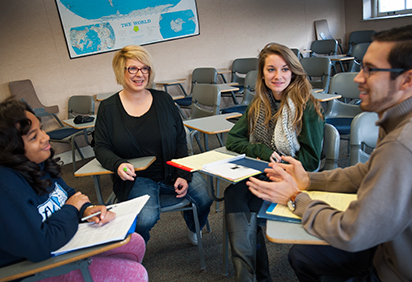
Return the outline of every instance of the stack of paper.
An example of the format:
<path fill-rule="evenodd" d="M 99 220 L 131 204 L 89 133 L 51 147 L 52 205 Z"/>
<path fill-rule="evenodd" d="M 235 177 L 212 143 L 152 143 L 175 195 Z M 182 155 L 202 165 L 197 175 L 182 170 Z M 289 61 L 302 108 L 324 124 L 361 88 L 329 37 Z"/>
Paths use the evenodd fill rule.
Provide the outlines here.
<path fill-rule="evenodd" d="M 115 204 L 111 210 L 112 212 L 116 213 L 116 217 L 113 221 L 101 226 L 94 223 L 85 223 L 79 224 L 79 228 L 74 236 L 66 245 L 52 253 L 52 255 L 58 255 L 84 248 L 102 244 L 115 241 L 119 241 L 124 239 L 137 216 L 150 197 L 146 195 L 131 200 Z"/>
<path fill-rule="evenodd" d="M 256 175 L 261 173 L 262 171 L 235 163 L 237 160 L 246 158 L 244 154 L 233 158 L 229 159 L 222 160 L 204 165 L 202 168 L 202 171 L 224 178 L 233 182 L 237 182 L 245 179 L 251 176 Z"/>
<path fill-rule="evenodd" d="M 348 208 L 351 202 L 357 199 L 357 194 L 337 193 L 318 191 L 306 191 L 303 193 L 308 193 L 311 198 L 314 199 L 323 201 L 327 203 L 332 207 L 339 210 L 344 211 Z M 274 203 L 272 203 L 265 205 L 261 205 L 266 211 L 266 216 L 259 211 L 259 217 L 281 221 L 300 223 L 301 221 L 300 217 L 291 212 L 288 207 L 283 205 Z"/>
<path fill-rule="evenodd" d="M 233 155 L 219 152 L 212 150 L 214 151 L 209 151 L 202 153 L 178 159 L 173 159 L 167 162 L 167 164 L 171 165 L 184 170 L 191 172 L 201 170 L 204 165 L 214 162 L 222 160 L 237 158 L 238 157 Z"/>

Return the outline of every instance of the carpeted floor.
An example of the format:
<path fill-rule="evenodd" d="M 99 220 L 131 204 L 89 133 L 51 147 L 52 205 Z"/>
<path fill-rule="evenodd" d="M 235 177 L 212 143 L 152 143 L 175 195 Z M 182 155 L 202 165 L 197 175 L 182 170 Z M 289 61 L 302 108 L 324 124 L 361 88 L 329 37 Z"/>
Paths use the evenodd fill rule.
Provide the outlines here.
<path fill-rule="evenodd" d="M 229 276 L 222 276 L 222 227 L 223 217 L 222 212 L 216 212 L 216 203 L 213 203 L 209 217 L 209 221 L 212 231 L 211 233 L 207 233 L 206 229 L 203 230 L 203 244 L 207 269 L 201 272 L 197 247 L 191 245 L 187 238 L 185 225 L 180 213 L 162 213 L 160 220 L 151 231 L 151 238 L 147 245 L 147 250 L 143 263 L 149 274 L 150 281 L 158 282 L 163 281 L 171 282 L 176 281 L 204 281 L 233 281 L 233 267 L 229 261 Z M 269 258 L 271 274 L 274 281 L 290 282 L 297 281 L 296 277 L 291 269 L 287 260 L 287 256 L 290 245 L 278 244 L 267 242 L 267 246 Z M 63 165 L 63 179 L 72 187 L 88 195 L 92 203 L 97 203 L 92 179 L 91 177 L 77 178 L 73 176 L 72 164 Z M 109 176 L 102 176 L 101 181 L 104 198 L 107 198 L 111 192 L 111 181 Z M 346 140 L 341 143 L 341 158 L 338 164 L 341 168 L 348 165 L 349 161 L 346 155 L 347 151 Z M 210 149 L 217 148 L 216 138 L 210 137 Z M 78 167 L 80 167 L 89 160 L 78 161 Z M 221 195 L 223 195 L 223 190 L 228 185 L 221 184 Z M 195 144 L 194 152 L 200 152 Z M 223 203 L 220 203 L 219 208 L 223 209 Z"/>

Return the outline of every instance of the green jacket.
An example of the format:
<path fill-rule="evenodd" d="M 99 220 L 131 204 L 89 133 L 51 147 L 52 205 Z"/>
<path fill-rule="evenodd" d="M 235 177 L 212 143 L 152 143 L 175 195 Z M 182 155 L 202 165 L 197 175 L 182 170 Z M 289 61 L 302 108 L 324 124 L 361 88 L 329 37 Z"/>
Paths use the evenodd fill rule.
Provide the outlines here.
<path fill-rule="evenodd" d="M 298 141 L 300 145 L 300 150 L 297 152 L 296 157 L 307 171 L 312 171 L 317 169 L 319 165 L 321 157 L 322 144 L 325 122 L 319 117 L 314 108 L 313 103 L 309 101 L 307 106 L 304 111 L 302 121 L 302 129 L 298 137 Z M 257 158 L 268 161 L 273 152 L 272 149 L 263 144 L 252 144 L 249 140 L 249 131 L 248 116 L 250 105 L 243 115 L 230 131 L 226 143 L 227 149 L 239 153 L 245 153 L 247 156 Z"/>

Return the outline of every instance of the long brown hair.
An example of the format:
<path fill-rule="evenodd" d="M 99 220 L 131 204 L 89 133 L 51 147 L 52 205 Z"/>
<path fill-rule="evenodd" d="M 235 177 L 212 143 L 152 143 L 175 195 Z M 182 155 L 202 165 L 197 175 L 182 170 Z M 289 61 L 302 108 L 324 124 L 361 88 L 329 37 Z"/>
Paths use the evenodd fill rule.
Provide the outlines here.
<path fill-rule="evenodd" d="M 316 112 L 323 120 L 323 115 L 321 111 L 321 106 L 318 100 L 314 98 L 311 92 L 311 86 L 307 78 L 307 76 L 296 55 L 287 47 L 283 45 L 275 43 L 268 43 L 261 51 L 259 55 L 258 68 L 258 72 L 256 84 L 256 94 L 252 102 L 249 110 L 248 121 L 252 126 L 250 130 L 249 135 L 253 132 L 260 107 L 264 107 L 265 111 L 265 125 L 268 125 L 270 120 L 276 120 L 279 116 L 287 103 L 287 98 L 290 98 L 296 106 L 296 113 L 293 119 L 293 128 L 299 133 L 301 130 L 303 113 L 309 99 L 313 104 Z M 292 73 L 292 77 L 290 83 L 283 92 L 280 108 L 276 113 L 272 113 L 272 111 L 269 100 L 269 95 L 273 95 L 271 91 L 266 85 L 263 78 L 264 74 L 263 72 L 266 58 L 271 55 L 279 55 L 286 62 Z"/>

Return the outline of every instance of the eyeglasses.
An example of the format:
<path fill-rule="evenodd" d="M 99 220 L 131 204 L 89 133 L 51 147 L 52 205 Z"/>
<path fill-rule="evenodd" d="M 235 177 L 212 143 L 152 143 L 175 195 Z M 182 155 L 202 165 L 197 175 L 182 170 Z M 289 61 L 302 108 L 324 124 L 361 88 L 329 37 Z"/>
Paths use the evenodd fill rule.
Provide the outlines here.
<path fill-rule="evenodd" d="M 150 67 L 145 67 L 139 68 L 135 66 L 128 66 L 130 67 L 125 67 L 130 74 L 135 74 L 139 72 L 140 71 L 143 73 L 141 74 L 145 74 L 149 73 L 150 69 Z"/>
<path fill-rule="evenodd" d="M 365 78 L 369 78 L 371 74 L 371 72 L 386 72 L 401 73 L 405 71 L 406 71 L 406 69 L 400 68 L 370 68 L 364 65 L 363 64 L 360 60 L 356 59 L 355 60 L 354 62 L 359 65 L 360 65 L 361 70 L 363 70 L 363 73 Z"/>

